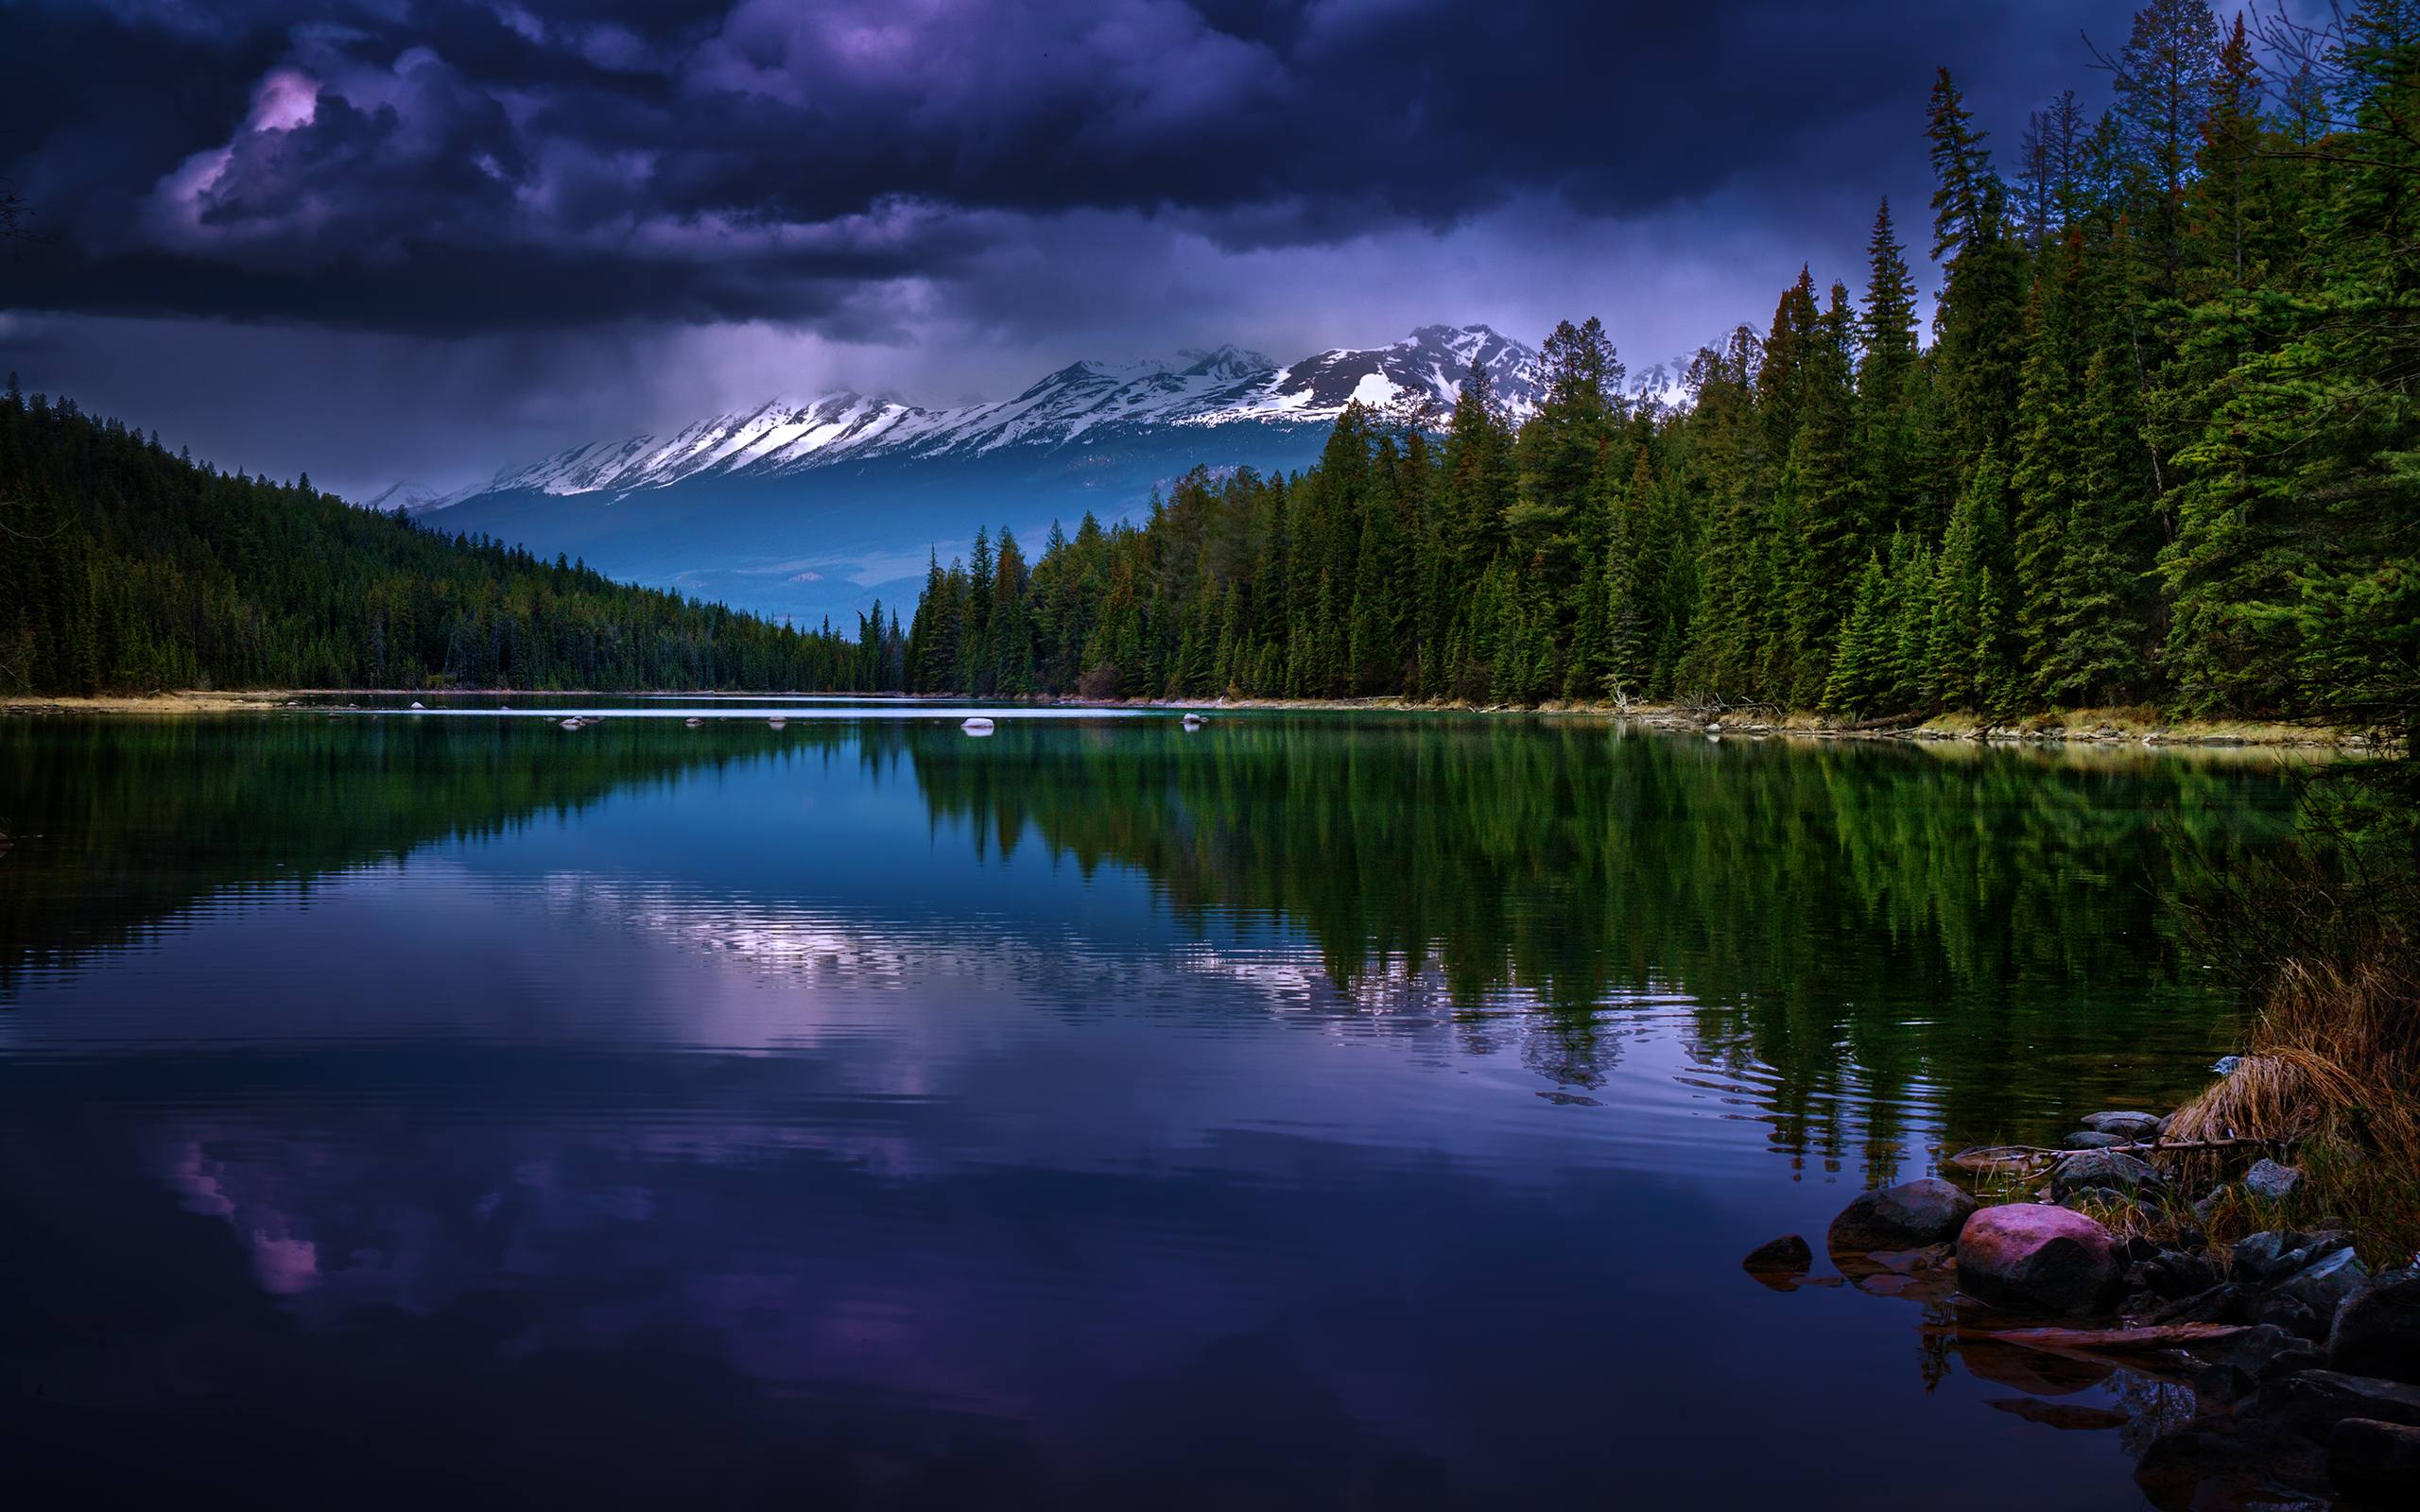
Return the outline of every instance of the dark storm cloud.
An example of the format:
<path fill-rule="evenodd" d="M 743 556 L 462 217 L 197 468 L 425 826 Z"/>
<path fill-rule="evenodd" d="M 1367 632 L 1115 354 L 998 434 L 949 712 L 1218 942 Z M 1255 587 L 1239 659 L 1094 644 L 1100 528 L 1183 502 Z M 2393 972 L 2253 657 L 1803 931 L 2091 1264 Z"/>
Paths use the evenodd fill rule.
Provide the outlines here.
<path fill-rule="evenodd" d="M 1858 9 L 1741 0 L 1647 4 L 1426 0 L 823 0 L 290 4 L 276 0 L 35 0 L 0 9 L 0 173 L 41 209 L 49 238 L 1 271 L 0 306 L 92 313 L 258 318 L 420 332 L 761 318 L 806 324 L 845 339 L 878 339 L 893 315 L 868 288 L 970 286 L 1040 224 L 1080 214 L 1179 228 L 1228 251 L 1342 246 L 1362 237 L 1461 227 L 1508 204 L 1550 202 L 1580 217 L 1636 217 L 1707 199 L 1835 195 L 1862 202 L 1921 155 L 1919 109 L 1935 61 L 1975 73 L 1983 97 L 2031 98 L 2076 78 L 2075 24 L 2122 29 L 2124 10 L 2082 0 L 1888 0 Z"/>

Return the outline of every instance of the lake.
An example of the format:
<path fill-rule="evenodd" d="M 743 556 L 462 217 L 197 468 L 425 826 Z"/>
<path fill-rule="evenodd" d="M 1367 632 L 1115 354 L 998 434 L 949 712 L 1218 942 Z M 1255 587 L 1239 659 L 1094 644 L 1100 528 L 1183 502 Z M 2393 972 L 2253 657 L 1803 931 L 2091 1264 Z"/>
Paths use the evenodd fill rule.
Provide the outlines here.
<path fill-rule="evenodd" d="M 2287 833 L 2293 788 L 2276 756 L 1702 739 L 1580 719 L 1345 714 L 997 716 L 993 737 L 960 734 L 962 709 L 795 702 L 627 700 L 587 729 L 469 698 L 445 711 L 0 723 L 0 1375 L 15 1484 L 223 1495 L 258 1503 L 1267 1508 L 1506 1506 L 2138 1507 L 2131 1463 L 2175 1389 L 1949 1337 L 1949 1305 L 1846 1285 L 1766 1290 L 1738 1259 L 1785 1230 L 1816 1238 L 1849 1196 L 1970 1143 L 2054 1139 L 2097 1108 L 2173 1106 L 2240 1027 L 2185 903 Z M 2067 1432 L 2009 1410 L 2026 1398 L 2120 1409 L 2125 1428 Z"/>

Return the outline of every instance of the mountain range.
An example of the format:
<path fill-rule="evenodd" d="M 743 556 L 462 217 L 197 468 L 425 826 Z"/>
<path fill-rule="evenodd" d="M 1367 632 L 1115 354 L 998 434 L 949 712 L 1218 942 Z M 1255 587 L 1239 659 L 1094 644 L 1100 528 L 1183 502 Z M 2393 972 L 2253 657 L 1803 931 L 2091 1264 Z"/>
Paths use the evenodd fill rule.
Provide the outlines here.
<path fill-rule="evenodd" d="M 1047 375 L 1010 400 L 933 409 L 849 391 L 777 398 L 700 420 L 670 435 L 596 441 L 498 472 L 488 483 L 451 496 L 399 483 L 371 503 L 423 517 L 441 509 L 446 530 L 493 534 L 544 555 L 569 554 L 613 576 L 775 614 L 844 616 L 877 598 L 907 610 L 930 551 L 945 559 L 965 548 L 978 526 L 1011 526 L 1035 550 L 1046 526 L 1095 512 L 1105 524 L 1139 513 L 1150 496 L 1194 467 L 1294 470 L 1317 458 L 1333 421 L 1356 401 L 1395 422 L 1440 428 L 1473 362 L 1487 370 L 1497 402 L 1516 419 L 1535 408 L 1537 352 L 1483 326 L 1426 326 L 1383 348 L 1328 350 L 1286 366 L 1234 345 L 1126 366 L 1079 361 Z"/>

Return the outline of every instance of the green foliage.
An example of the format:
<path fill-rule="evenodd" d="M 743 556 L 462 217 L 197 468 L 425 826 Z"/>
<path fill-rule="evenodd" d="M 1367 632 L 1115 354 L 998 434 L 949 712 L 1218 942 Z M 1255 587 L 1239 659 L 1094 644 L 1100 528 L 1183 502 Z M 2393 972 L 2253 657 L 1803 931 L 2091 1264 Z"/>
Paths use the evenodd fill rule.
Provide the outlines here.
<path fill-rule="evenodd" d="M 1028 585 L 1033 688 L 1127 695 L 1398 696 L 1478 701 L 1657 697 L 1824 709 L 1858 717 L 2158 699 L 2184 711 L 2368 722 L 2420 740 L 2420 35 L 2408 0 L 2371 0 L 2336 37 L 2267 78 L 2241 26 L 2223 38 L 2204 0 L 2153 0 L 2116 58 L 2117 106 L 2096 125 L 2067 92 L 2032 115 L 2011 183 L 1948 74 L 1936 77 L 1926 125 L 1936 172 L 1934 247 L 1944 276 L 1928 346 L 1889 206 L 1876 215 L 1861 296 L 1802 271 L 1761 333 L 1743 326 L 1693 357 L 1677 396 L 1623 390 L 1623 367 L 1598 321 L 1558 325 L 1542 348 L 1539 409 L 1514 428 L 1476 369 L 1436 435 L 1348 410 L 1317 466 L 1294 477 L 1188 476 L 1145 525 L 1053 537 Z M 973 569 L 934 570 L 912 633 L 916 688 L 1003 692 L 1025 675 L 1026 655 L 965 657 L 937 617 L 991 581 L 981 547 Z M 988 614 L 958 610 L 961 637 L 989 634 Z"/>
<path fill-rule="evenodd" d="M 352 507 L 300 481 L 286 486 L 194 465 L 123 424 L 15 391 L 0 398 L 0 690 L 72 694 L 189 687 L 508 687 L 544 689 L 687 688 L 867 690 L 899 686 L 903 650 L 895 624 L 877 605 L 850 636 L 831 627 L 804 633 L 677 594 L 626 587 L 560 557 L 550 564 L 495 541 L 463 538 Z"/>

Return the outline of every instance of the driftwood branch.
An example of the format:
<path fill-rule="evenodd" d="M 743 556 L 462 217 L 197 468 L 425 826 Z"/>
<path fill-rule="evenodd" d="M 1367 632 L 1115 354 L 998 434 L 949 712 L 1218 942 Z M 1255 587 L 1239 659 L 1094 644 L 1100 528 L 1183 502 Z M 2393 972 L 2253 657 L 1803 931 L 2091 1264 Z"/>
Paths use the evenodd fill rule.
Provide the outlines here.
<path fill-rule="evenodd" d="M 2240 1148 L 2281 1148 L 2294 1143 L 2294 1140 L 2233 1137 L 2221 1139 L 2137 1142 L 2082 1149 L 2024 1145 L 2004 1145 L 1977 1148 L 1951 1157 L 1948 1163 L 1965 1171 L 1984 1171 L 1998 1165 L 2030 1164 L 2045 1160 L 2059 1161 L 2095 1153 L 2152 1154 L 2181 1153 Z"/>

